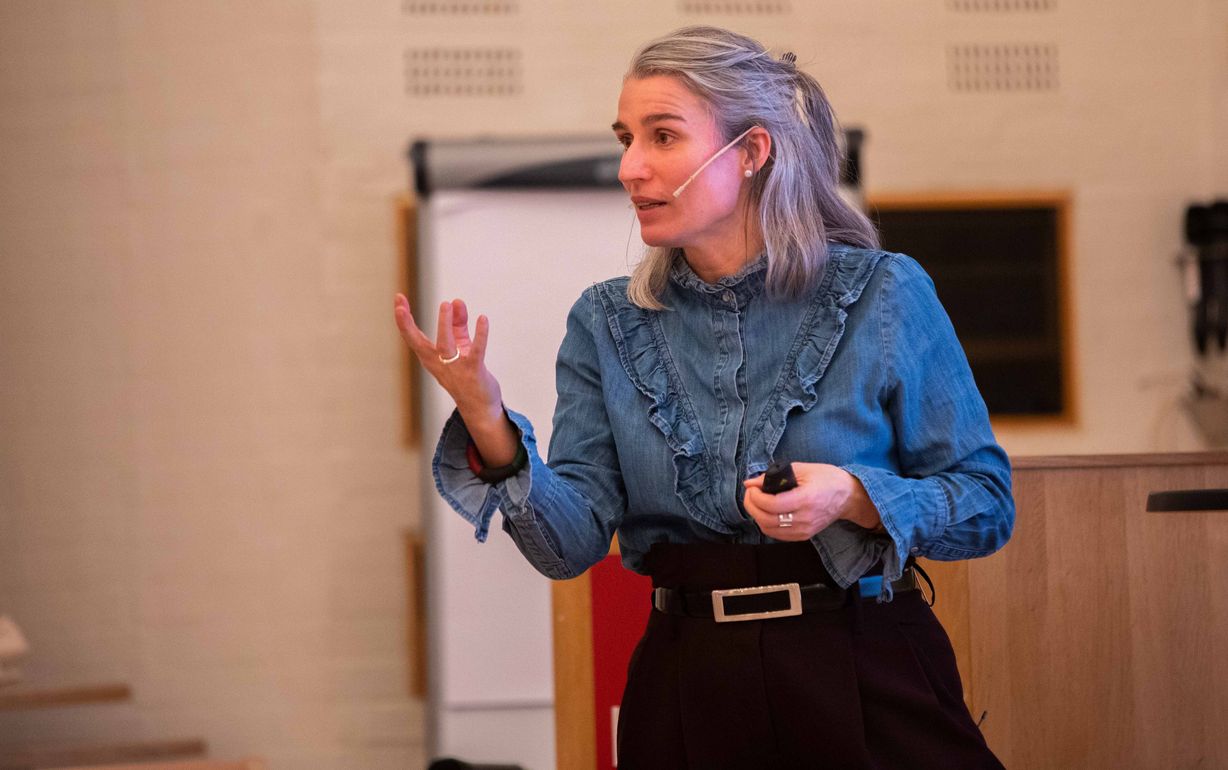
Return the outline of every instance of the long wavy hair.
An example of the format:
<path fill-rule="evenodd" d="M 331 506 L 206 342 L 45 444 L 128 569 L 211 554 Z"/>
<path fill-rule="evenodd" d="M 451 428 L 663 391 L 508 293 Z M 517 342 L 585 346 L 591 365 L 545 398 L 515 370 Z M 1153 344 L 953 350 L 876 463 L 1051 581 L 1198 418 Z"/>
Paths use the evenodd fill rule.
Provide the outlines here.
<path fill-rule="evenodd" d="M 712 26 L 688 26 L 647 44 L 635 54 L 625 79 L 664 75 L 676 78 L 707 103 L 726 142 L 757 124 L 771 134 L 771 151 L 765 164 L 753 179 L 748 202 L 757 215 L 765 243 L 767 262 L 766 291 L 770 298 L 798 298 L 822 277 L 829 241 L 863 247 L 877 247 L 879 242 L 875 227 L 862 211 L 846 202 L 838 192 L 841 155 L 837 124 L 830 104 L 816 79 L 798 68 L 791 53 L 775 59 L 759 42 L 739 34 Z M 680 248 L 650 247 L 632 272 L 628 292 L 631 302 L 646 309 L 665 309 L 660 299 L 675 259 L 682 257 Z"/>

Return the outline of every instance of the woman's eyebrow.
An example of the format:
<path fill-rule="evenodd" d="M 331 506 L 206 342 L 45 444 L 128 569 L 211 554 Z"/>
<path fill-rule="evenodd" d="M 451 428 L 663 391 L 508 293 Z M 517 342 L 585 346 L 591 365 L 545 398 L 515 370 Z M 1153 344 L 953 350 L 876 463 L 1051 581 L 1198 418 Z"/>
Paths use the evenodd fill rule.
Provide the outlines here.
<path fill-rule="evenodd" d="M 647 116 L 643 119 L 644 124 L 649 124 L 671 120 L 685 123 L 686 119 L 683 116 L 672 113 L 655 113 Z M 627 126 L 622 121 L 617 121 L 611 125 L 614 131 L 627 130 Z"/>

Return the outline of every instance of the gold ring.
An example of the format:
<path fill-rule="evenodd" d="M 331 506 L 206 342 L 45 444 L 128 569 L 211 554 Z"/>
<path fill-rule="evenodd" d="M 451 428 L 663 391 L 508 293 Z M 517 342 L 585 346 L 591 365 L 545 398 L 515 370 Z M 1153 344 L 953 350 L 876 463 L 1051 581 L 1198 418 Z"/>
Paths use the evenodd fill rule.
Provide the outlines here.
<path fill-rule="evenodd" d="M 461 353 L 459 349 L 451 357 L 447 358 L 441 355 L 437 356 L 442 364 L 450 364 L 456 361 L 461 357 Z"/>

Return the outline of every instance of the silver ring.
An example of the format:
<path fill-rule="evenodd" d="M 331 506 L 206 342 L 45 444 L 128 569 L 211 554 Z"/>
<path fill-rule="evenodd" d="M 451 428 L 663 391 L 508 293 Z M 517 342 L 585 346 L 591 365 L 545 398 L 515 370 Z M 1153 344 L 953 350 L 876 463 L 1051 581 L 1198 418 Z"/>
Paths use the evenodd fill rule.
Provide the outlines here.
<path fill-rule="evenodd" d="M 778 527 L 783 528 L 791 528 L 793 525 L 793 520 L 794 516 L 793 513 L 786 513 L 784 514 L 778 514 Z"/>
<path fill-rule="evenodd" d="M 438 356 L 439 360 L 442 364 L 450 364 L 456 361 L 461 357 L 461 353 L 459 348 L 452 357 L 446 358 L 441 355 Z"/>

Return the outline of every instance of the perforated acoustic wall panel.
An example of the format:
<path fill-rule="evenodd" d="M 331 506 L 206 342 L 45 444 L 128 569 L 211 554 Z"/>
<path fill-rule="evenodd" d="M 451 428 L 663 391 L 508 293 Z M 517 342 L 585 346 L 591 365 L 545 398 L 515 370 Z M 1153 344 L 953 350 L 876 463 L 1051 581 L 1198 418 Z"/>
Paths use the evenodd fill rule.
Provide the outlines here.
<path fill-rule="evenodd" d="M 412 97 L 503 97 L 517 95 L 523 88 L 522 54 L 520 50 L 512 48 L 408 48 L 404 53 L 405 91 Z"/>
<path fill-rule="evenodd" d="M 678 0 L 678 9 L 681 13 L 689 15 L 778 15 L 787 14 L 792 11 L 791 3 L 787 0 Z"/>
<path fill-rule="evenodd" d="M 947 0 L 947 5 L 950 10 L 961 12 L 990 13 L 1003 13 L 1049 11 L 1054 10 L 1057 6 L 1056 0 Z"/>
<path fill-rule="evenodd" d="M 505 15 L 519 12 L 519 0 L 403 0 L 402 9 L 405 14 L 415 16 L 484 15 Z"/>
<path fill-rule="evenodd" d="M 970 44 L 949 46 L 947 52 L 949 89 L 959 92 L 993 92 L 1010 91 L 1021 92 L 1058 90 L 1059 84 L 1058 45 L 1049 43 L 1017 43 L 1013 44 Z"/>

